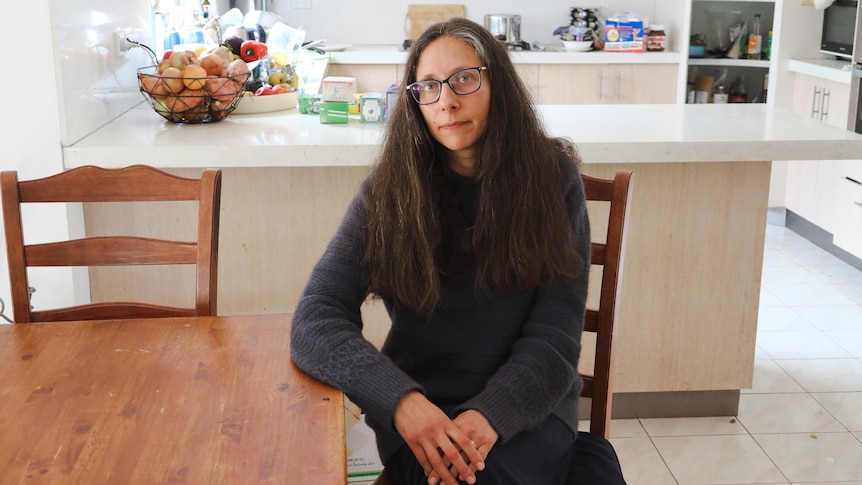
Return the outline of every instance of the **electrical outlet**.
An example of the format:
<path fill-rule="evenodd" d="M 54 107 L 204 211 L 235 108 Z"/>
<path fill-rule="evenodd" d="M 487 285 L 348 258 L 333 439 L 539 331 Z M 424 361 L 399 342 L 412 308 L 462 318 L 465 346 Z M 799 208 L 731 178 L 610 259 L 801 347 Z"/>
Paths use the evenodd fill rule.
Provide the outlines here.
<path fill-rule="evenodd" d="M 312 0 L 291 0 L 291 8 L 300 9 L 307 9 L 311 8 Z"/>
<path fill-rule="evenodd" d="M 122 31 L 118 31 L 113 34 L 113 51 L 118 54 L 129 51 L 131 49 L 132 45 L 128 40 L 127 34 Z"/>

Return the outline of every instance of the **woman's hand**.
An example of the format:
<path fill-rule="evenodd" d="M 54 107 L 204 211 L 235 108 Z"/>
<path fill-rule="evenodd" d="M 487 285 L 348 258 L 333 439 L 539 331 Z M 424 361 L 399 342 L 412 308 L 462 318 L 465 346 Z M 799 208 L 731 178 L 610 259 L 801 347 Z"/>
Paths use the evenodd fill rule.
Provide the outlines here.
<path fill-rule="evenodd" d="M 471 446 L 475 447 L 482 457 L 482 463 L 486 459 L 490 451 L 499 439 L 499 435 L 483 414 L 475 410 L 468 410 L 454 418 L 454 423 L 471 438 Z M 480 470 L 474 466 L 474 462 L 470 462 L 471 469 L 475 472 Z M 429 478 L 439 478 L 433 471 Z"/>
<path fill-rule="evenodd" d="M 413 452 L 428 477 L 429 485 L 440 483 L 447 485 L 457 485 L 457 477 L 469 484 L 476 483 L 475 471 L 484 469 L 484 456 L 472 445 L 471 438 L 453 421 L 422 394 L 416 391 L 411 391 L 403 396 L 396 407 L 394 414 L 394 425 Z"/>

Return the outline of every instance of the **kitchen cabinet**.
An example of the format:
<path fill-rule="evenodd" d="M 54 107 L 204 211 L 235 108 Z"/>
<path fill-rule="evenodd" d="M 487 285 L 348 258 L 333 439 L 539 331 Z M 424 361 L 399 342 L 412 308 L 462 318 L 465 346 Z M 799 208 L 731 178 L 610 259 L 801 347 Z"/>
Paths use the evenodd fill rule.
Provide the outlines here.
<path fill-rule="evenodd" d="M 706 40 L 706 56 L 690 57 L 687 62 L 690 83 L 696 75 L 711 76 L 715 81 L 714 86 L 723 85 L 729 90 L 734 80 L 739 80 L 743 87 L 747 96 L 747 102 L 769 102 L 769 97 L 764 94 L 772 90 L 775 85 L 775 75 L 769 76 L 773 71 L 776 63 L 771 59 L 746 59 L 747 52 L 742 52 L 739 59 L 709 57 L 711 52 L 718 52 L 722 46 L 731 46 L 729 38 L 723 40 L 719 37 L 726 37 L 729 25 L 723 20 L 728 12 L 740 12 L 738 18 L 745 22 L 750 30 L 756 14 L 760 14 L 760 20 L 763 51 L 765 54 L 769 40 L 769 33 L 773 28 L 773 18 L 780 18 L 781 2 L 758 0 L 721 1 L 717 0 L 693 0 L 691 5 L 690 36 L 698 35 Z M 777 45 L 780 28 L 773 36 L 772 45 Z M 686 41 L 686 51 L 690 49 L 690 41 Z"/>
<path fill-rule="evenodd" d="M 673 64 L 542 64 L 538 66 L 538 96 L 537 100 L 539 104 L 672 104 L 676 102 L 676 87 L 678 66 Z"/>
<path fill-rule="evenodd" d="M 672 104 L 676 102 L 678 64 L 534 64 L 516 63 L 516 69 L 538 104 Z M 357 77 L 357 92 L 383 92 L 390 84 L 399 82 L 403 72 L 403 64 L 329 64 L 326 75 Z"/>
<path fill-rule="evenodd" d="M 842 161 L 837 163 L 839 167 L 835 195 L 835 218 L 842 223 L 835 225 L 833 233 L 833 243 L 840 248 L 850 253 L 856 257 L 862 259 L 862 161 Z"/>
<path fill-rule="evenodd" d="M 837 215 L 835 198 L 840 184 L 840 162 L 832 160 L 821 160 L 817 161 L 787 161 L 787 168 L 785 196 L 785 207 L 833 235 L 838 228 L 836 223 L 843 220 Z M 808 75 L 796 73 L 794 83 L 793 111 L 800 114 L 843 129 L 846 128 L 849 105 L 849 84 L 839 82 Z"/>

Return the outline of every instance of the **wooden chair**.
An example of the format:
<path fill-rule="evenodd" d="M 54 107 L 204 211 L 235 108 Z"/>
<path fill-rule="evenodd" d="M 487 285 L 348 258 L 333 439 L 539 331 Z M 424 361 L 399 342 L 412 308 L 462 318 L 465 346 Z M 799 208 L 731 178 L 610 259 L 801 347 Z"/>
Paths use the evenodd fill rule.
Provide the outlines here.
<path fill-rule="evenodd" d="M 632 171 L 622 170 L 616 173 L 613 179 L 603 179 L 581 174 L 587 201 L 609 203 L 607 226 L 604 242 L 591 242 L 591 266 L 602 266 L 597 307 L 588 306 L 585 319 L 584 332 L 594 333 L 596 342 L 593 370 L 592 374 L 581 373 L 584 383 L 582 397 L 591 398 L 590 421 L 590 433 L 609 439 L 612 398 L 612 372 L 613 342 L 617 311 L 619 306 L 618 292 L 622 276 L 623 260 L 626 238 L 626 223 L 630 210 L 628 202 L 631 192 Z M 392 480 L 385 468 L 372 485 L 393 485 Z M 609 467 L 619 467 L 615 454 L 600 457 Z M 591 220 L 594 237 L 603 225 Z"/>
<path fill-rule="evenodd" d="M 217 311 L 217 273 L 221 170 L 205 169 L 200 179 L 178 177 L 145 165 L 136 165 L 119 169 L 107 169 L 91 166 L 80 167 L 41 179 L 19 181 L 16 171 L 5 171 L 0 174 L 0 182 L 14 317 L 15 323 L 63 321 L 86 319 L 112 319 L 198 315 L 215 315 Z M 66 202 L 133 202 L 137 201 L 198 201 L 197 241 L 188 242 L 130 236 L 103 236 L 28 245 L 24 243 L 21 205 L 27 203 Z M 196 265 L 196 293 L 194 307 L 188 308 L 141 302 L 100 302 L 55 309 L 31 310 L 27 268 L 51 266 L 99 266 L 176 265 Z"/>
<path fill-rule="evenodd" d="M 590 421 L 590 432 L 607 439 L 609 437 L 612 401 L 612 376 L 613 340 L 619 301 L 618 294 L 621 281 L 626 237 L 626 223 L 630 210 L 628 202 L 631 192 L 632 171 L 622 170 L 617 172 L 612 180 L 597 178 L 582 174 L 587 201 L 609 202 L 607 228 L 604 243 L 592 242 L 591 265 L 602 267 L 597 309 L 588 305 L 583 332 L 594 332 L 596 343 L 593 370 L 592 375 L 581 373 L 584 383 L 582 397 L 591 398 Z M 593 223 L 593 234 L 595 237 L 599 224 Z"/>

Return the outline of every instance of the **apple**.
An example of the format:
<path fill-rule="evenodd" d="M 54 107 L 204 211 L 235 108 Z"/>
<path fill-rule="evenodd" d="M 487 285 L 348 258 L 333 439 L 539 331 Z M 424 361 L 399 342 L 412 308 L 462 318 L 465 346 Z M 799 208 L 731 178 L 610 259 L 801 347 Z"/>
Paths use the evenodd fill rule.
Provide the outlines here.
<path fill-rule="evenodd" d="M 268 82 L 271 86 L 275 86 L 281 84 L 288 84 L 288 79 L 286 75 L 283 71 L 273 71 L 268 77 Z"/>
<path fill-rule="evenodd" d="M 193 53 L 189 51 L 173 51 L 169 59 L 170 65 L 182 71 L 183 70 L 190 65 L 193 65 L 195 59 Z"/>
<path fill-rule="evenodd" d="M 158 64 L 157 68 L 157 72 L 161 74 L 162 73 L 168 68 L 172 66 L 169 60 L 163 60 Z"/>
<path fill-rule="evenodd" d="M 237 85 L 231 79 L 220 77 L 208 77 L 206 80 L 206 91 L 210 93 L 217 101 L 223 101 L 230 102 L 239 92 Z"/>
<path fill-rule="evenodd" d="M 208 74 L 205 68 L 196 64 L 190 64 L 182 72 L 183 81 L 186 88 L 193 90 L 199 90 L 204 88 L 206 78 Z"/>

